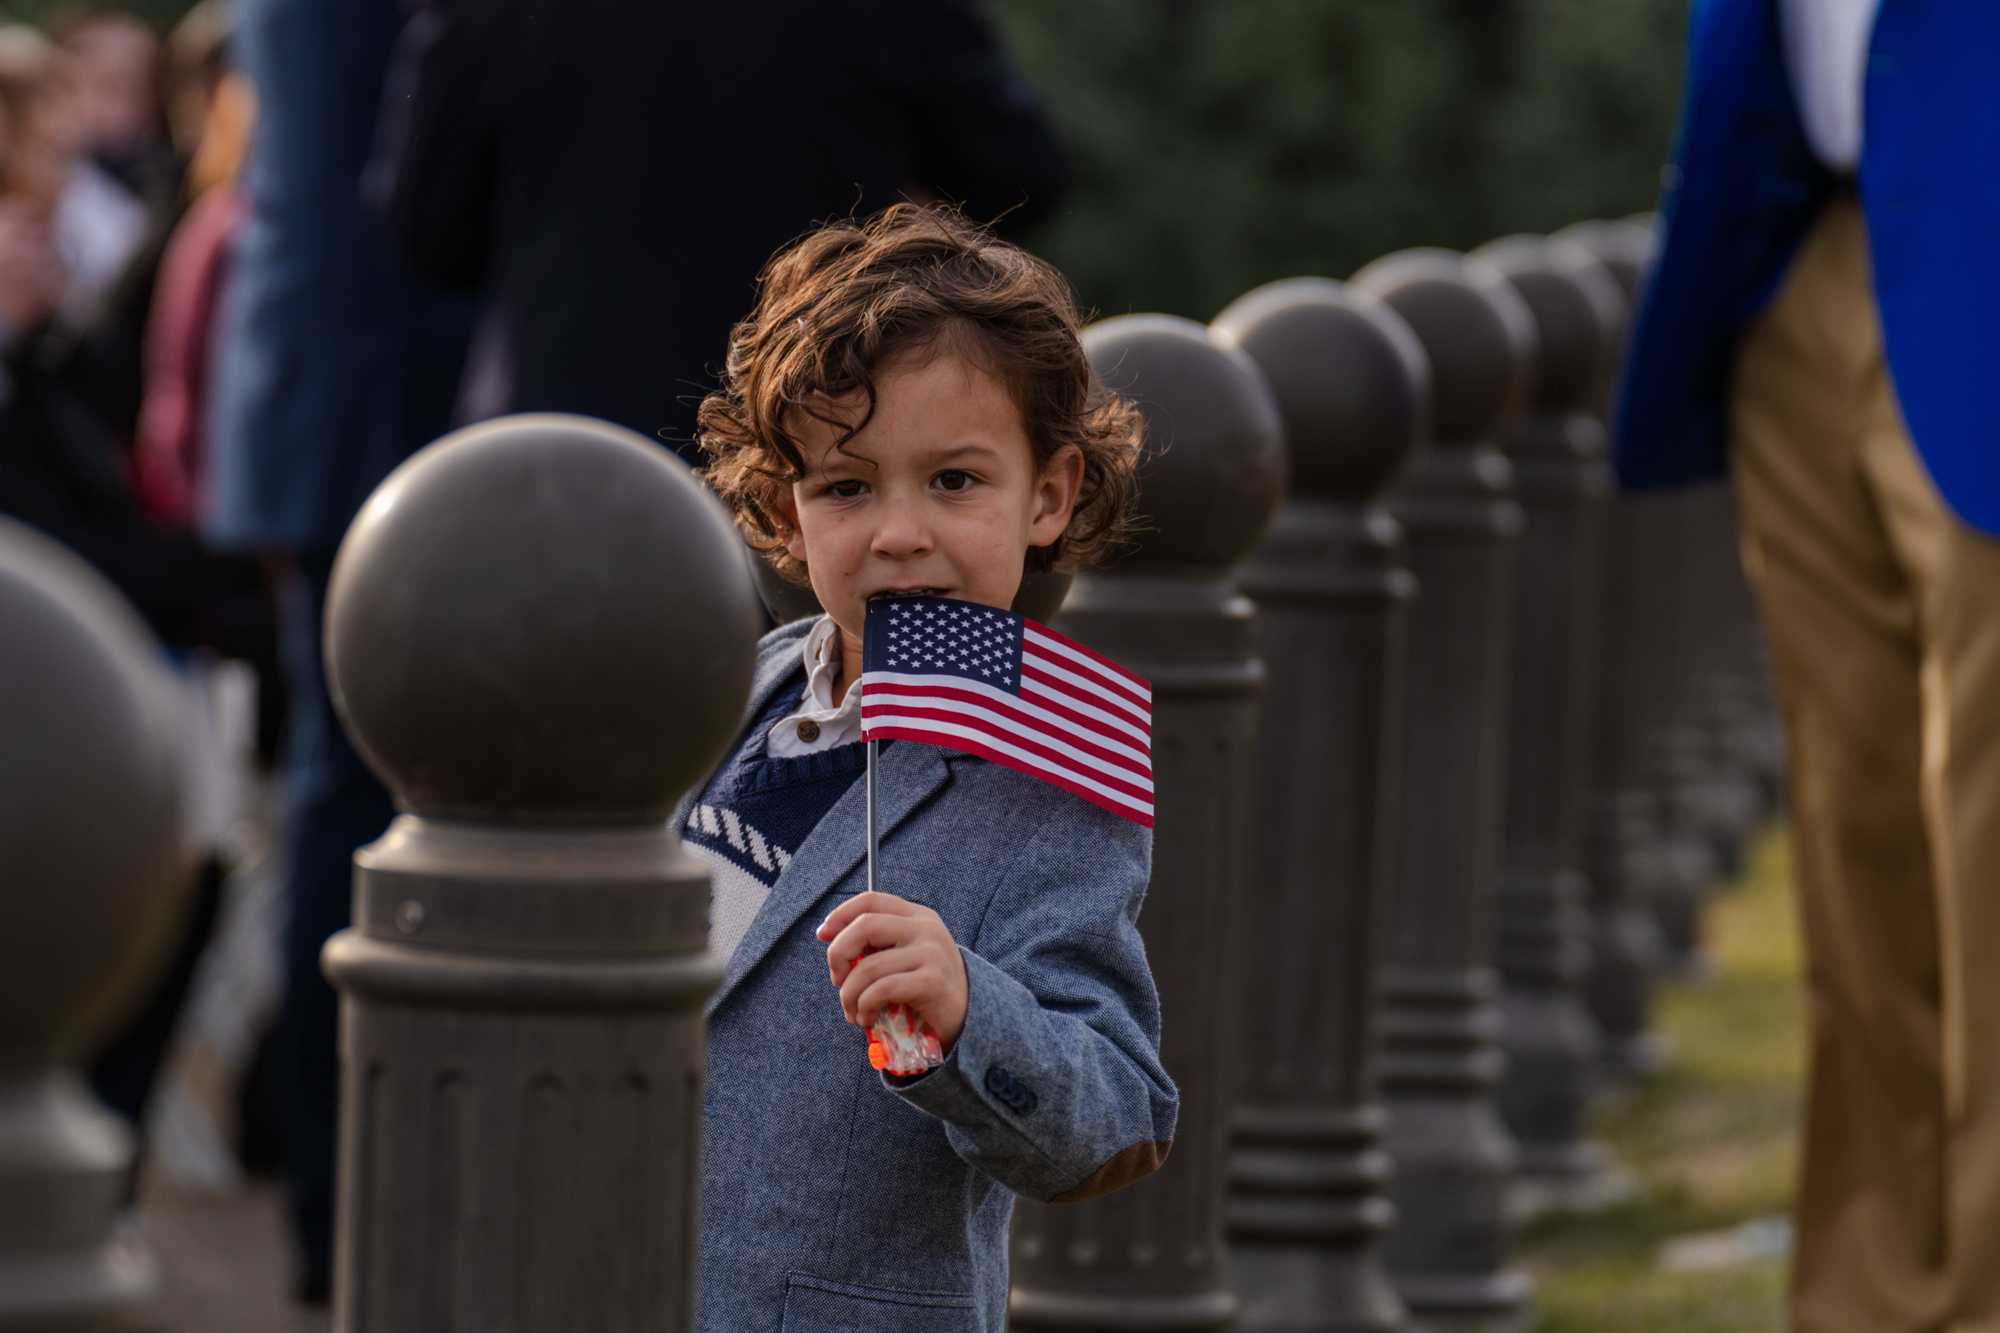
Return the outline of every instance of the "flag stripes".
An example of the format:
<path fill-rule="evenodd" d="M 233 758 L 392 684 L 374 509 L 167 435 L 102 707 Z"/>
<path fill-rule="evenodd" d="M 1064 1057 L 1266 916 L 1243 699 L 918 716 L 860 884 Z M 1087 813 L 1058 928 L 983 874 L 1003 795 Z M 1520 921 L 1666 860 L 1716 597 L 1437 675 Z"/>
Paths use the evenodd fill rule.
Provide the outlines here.
<path fill-rule="evenodd" d="M 1030 651 L 1049 654 L 1063 660 L 1063 665 L 1080 672 L 1089 684 L 1143 717 L 1150 714 L 1151 691 L 1147 682 L 1110 664 L 1104 659 L 1070 640 L 1030 624 L 1025 631 L 1025 648 Z"/>
<path fill-rule="evenodd" d="M 1153 826 L 1153 805 L 1149 797 L 1142 800 L 1068 769 L 1040 759 L 987 733 L 972 728 L 939 726 L 906 727 L 886 724 L 867 730 L 868 739 L 903 739 L 949 746 L 1049 782 L 1149 828 Z"/>
<path fill-rule="evenodd" d="M 881 725 L 921 726 L 929 722 L 945 723 L 971 720 L 996 730 L 1013 729 L 1018 744 L 1046 753 L 1052 762 L 1064 762 L 1081 767 L 1109 781 L 1130 787 L 1134 793 L 1150 797 L 1152 789 L 1149 768 L 1116 757 L 1074 737 L 1065 740 L 1030 726 L 1023 727 L 1017 720 L 999 712 L 945 697 L 885 696 L 878 704 L 872 697 L 865 702 L 862 711 L 864 726 Z"/>
<path fill-rule="evenodd" d="M 1001 689 L 960 680 L 944 685 L 931 683 L 938 678 L 890 673 L 867 673 L 864 685 L 864 712 L 873 703 L 922 699 L 952 699 L 971 707 L 991 708 L 1009 718 L 1015 725 L 1067 731 L 1074 742 L 1103 751 L 1108 759 L 1125 761 L 1137 771 L 1150 773 L 1150 743 L 1147 737 L 1105 723 L 1055 702 L 1044 705 L 1027 697 L 1011 694 Z"/>
<path fill-rule="evenodd" d="M 1151 827 L 1155 809 L 1151 762 L 1151 688 L 1145 680 L 1039 624 L 1008 612 L 939 597 L 873 600 L 868 605 L 862 680 L 862 738 L 910 740 L 954 748 L 1048 781 L 1127 819 Z"/>

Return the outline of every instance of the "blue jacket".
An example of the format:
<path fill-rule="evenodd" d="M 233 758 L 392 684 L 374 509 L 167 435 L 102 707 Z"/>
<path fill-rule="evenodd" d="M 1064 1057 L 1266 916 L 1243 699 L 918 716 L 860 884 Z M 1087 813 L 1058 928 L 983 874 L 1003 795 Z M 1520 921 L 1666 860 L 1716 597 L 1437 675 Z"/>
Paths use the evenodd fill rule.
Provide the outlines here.
<path fill-rule="evenodd" d="M 815 928 L 837 902 L 863 888 L 864 788 L 858 780 L 800 846 L 740 943 L 710 1004 L 697 1327 L 707 1333 L 789 1329 L 919 1333 L 1002 1329 L 1006 1311 L 1008 1227 L 1015 1193 L 1043 1200 L 1082 1199 L 1135 1180 L 1160 1164 L 1175 1130 L 1178 1094 L 1158 1058 L 1160 1006 L 1136 924 L 1150 869 L 1151 833 L 1056 788 L 981 759 L 907 741 L 883 748 L 877 774 L 881 887 L 936 909 L 962 948 L 970 990 L 965 1027 L 944 1066 L 916 1080 L 894 1080 L 867 1067 L 864 1036 L 843 1022 Z M 747 716 L 754 717 L 796 670 L 807 620 L 764 636 Z"/>
<path fill-rule="evenodd" d="M 2000 97 L 1995 93 L 2000 7 L 1989 0 L 1883 0 L 1869 46 L 1859 193 L 1868 223 L 1875 289 L 1889 370 L 1915 446 L 1947 503 L 1966 523 L 2000 535 L 2000 468 L 1994 464 L 1994 378 L 2000 362 L 1990 325 L 2000 307 Z M 1616 461 L 1621 481 L 1634 488 L 1718 476 L 1725 466 L 1729 393 L 1738 340 L 1747 323 L 1772 297 L 1792 256 L 1836 183 L 1808 148 L 1785 62 L 1776 0 L 1696 0 L 1683 120 L 1661 204 L 1662 243 L 1640 304 L 1617 410 Z"/>
<path fill-rule="evenodd" d="M 207 411 L 208 487 L 202 521 L 205 535 L 220 547 L 331 551 L 372 488 L 406 456 L 448 429 L 470 318 L 469 305 L 422 289 L 395 271 L 385 237 L 363 206 L 361 180 L 375 131 L 376 109 L 400 16 L 397 0 L 245 0 L 237 6 L 236 48 L 259 96 L 258 121 L 244 177 L 252 210 L 238 236 L 218 319 L 219 348 Z"/>

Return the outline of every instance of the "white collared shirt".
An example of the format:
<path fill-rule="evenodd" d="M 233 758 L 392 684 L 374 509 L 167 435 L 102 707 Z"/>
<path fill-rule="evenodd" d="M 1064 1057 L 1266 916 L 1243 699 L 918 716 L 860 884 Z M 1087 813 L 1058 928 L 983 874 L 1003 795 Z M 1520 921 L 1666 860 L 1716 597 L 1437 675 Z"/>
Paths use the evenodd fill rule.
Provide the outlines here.
<path fill-rule="evenodd" d="M 1816 155 L 1829 169 L 1851 172 L 1860 162 L 1863 134 L 1863 107 L 1868 46 L 1881 0 L 1783 0 L 1781 18 L 1785 54 L 1805 132 Z"/>
<path fill-rule="evenodd" d="M 823 614 L 803 641 L 802 654 L 808 677 L 798 710 L 784 717 L 767 732 L 767 753 L 774 758 L 792 758 L 816 753 L 858 740 L 861 729 L 859 682 L 850 682 L 844 698 L 836 703 L 832 696 L 834 677 L 839 663 L 840 631 L 829 615 Z"/>

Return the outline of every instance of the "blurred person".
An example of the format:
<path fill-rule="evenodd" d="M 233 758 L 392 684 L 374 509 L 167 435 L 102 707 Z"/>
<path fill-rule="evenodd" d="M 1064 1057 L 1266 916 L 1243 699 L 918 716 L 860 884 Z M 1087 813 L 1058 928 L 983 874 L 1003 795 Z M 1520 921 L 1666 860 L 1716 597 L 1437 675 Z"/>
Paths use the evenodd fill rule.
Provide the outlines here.
<path fill-rule="evenodd" d="M 228 67 L 227 31 L 196 17 L 210 49 L 197 58 L 192 37 L 184 45 L 184 54 L 197 62 L 204 94 L 201 129 L 189 140 L 192 151 L 187 184 L 192 202 L 165 247 L 145 337 L 145 379 L 135 447 L 135 470 L 142 495 L 156 519 L 179 526 L 193 526 L 203 485 L 203 413 L 217 304 L 228 273 L 230 248 L 246 210 L 236 179 L 254 124 L 254 92 L 241 72 Z"/>
<path fill-rule="evenodd" d="M 1990 399 L 2000 351 L 1988 327 L 2000 300 L 1999 102 L 1991 85 L 2000 9 L 1983 0 L 1706 0 L 1695 7 L 1686 105 L 1662 211 L 1662 244 L 1635 324 L 1618 417 L 1618 470 L 1636 488 L 1733 472 L 1747 567 L 1759 594 L 1787 727 L 1789 796 L 1805 948 L 1809 1057 L 1790 1302 L 1791 1327 L 1809 1333 L 2000 1330 L 2000 976 L 1982 954 L 2000 927 L 2000 460 Z"/>
<path fill-rule="evenodd" d="M 22 520 L 66 544 L 108 576 L 145 619 L 174 666 L 180 712 L 187 845 L 201 850 L 191 874 L 178 945 L 130 1014 L 90 1062 L 89 1078 L 100 1099 L 139 1129 L 189 982 L 217 912 L 225 866 L 217 852 L 228 813 L 228 774 L 214 744 L 218 734 L 210 661 L 218 657 L 270 657 L 271 619 L 258 570 L 250 562 L 214 556 L 187 529 L 158 522 L 146 513 L 130 480 L 128 434 L 122 422 L 106 411 L 93 373 L 91 331 L 64 323 L 65 274 L 52 215 L 65 148 L 60 52 L 27 29 L 0 29 L 0 99 L 9 129 L 0 180 L 0 429 L 0 513 Z M 139 1166 L 136 1159 L 126 1189 L 134 1190 Z"/>
<path fill-rule="evenodd" d="M 14 127 L 0 188 L 17 208 L 34 214 L 45 226 L 56 255 L 60 285 L 58 304 L 38 354 L 43 363 L 63 362 L 70 396 L 89 401 L 95 414 L 122 436 L 128 438 L 138 410 L 140 345 L 152 274 L 170 217 L 148 208 L 84 156 L 74 59 L 37 29 L 13 24 L 0 45 L 0 103 Z"/>
<path fill-rule="evenodd" d="M 168 33 L 164 61 L 166 126 L 175 152 L 190 164 L 190 176 L 211 112 L 211 104 L 220 80 L 235 67 L 228 49 L 235 11 L 229 0 L 199 0 Z M 187 181 L 186 193 L 197 196 L 213 179 L 202 182 Z"/>
<path fill-rule="evenodd" d="M 146 241 L 150 221 L 146 204 L 84 155 L 85 138 L 76 62 L 64 49 L 33 28 L 14 24 L 0 53 L 0 80 L 14 84 L 12 92 L 0 92 L 17 124 L 4 187 L 9 196 L 44 215 L 63 267 L 62 307 L 74 318 L 87 319 Z"/>
<path fill-rule="evenodd" d="M 153 26 L 131 12 L 113 6 L 85 6 L 59 14 L 50 27 L 55 40 L 68 52 L 75 70 L 79 150 L 150 209 L 172 208 L 179 188 L 180 164 L 168 134 L 162 85 L 162 46 Z"/>
<path fill-rule="evenodd" d="M 393 813 L 389 795 L 352 749 L 334 714 L 321 671 L 320 628 L 334 554 L 348 524 L 374 486 L 408 455 L 447 429 L 469 321 L 467 309 L 400 274 L 359 194 L 398 14 L 396 0 L 244 0 L 235 7 L 233 54 L 255 92 L 257 121 L 241 181 L 249 209 L 232 246 L 206 394 L 199 516 L 205 535 L 227 549 L 257 552 L 284 569 L 281 642 L 290 706 L 285 761 L 286 919 L 284 941 L 285 988 L 274 1055 L 283 1096 L 287 1190 L 296 1259 L 293 1294 L 307 1304 L 325 1304 L 330 1292 L 338 1091 L 337 1000 L 318 968 L 322 943 L 349 922 L 352 853 L 384 831 Z"/>
<path fill-rule="evenodd" d="M 419 271 L 485 296 L 457 408 L 462 421 L 527 410 L 582 411 L 666 440 L 692 462 L 696 405 L 717 380 L 715 358 L 769 254 L 827 216 L 871 213 L 901 197 L 947 199 L 1011 232 L 1050 212 L 1066 182 L 1065 154 L 1038 100 L 1004 50 L 979 0 L 879 0 L 833 5 L 802 0 L 733 5 L 582 0 L 553 9 L 530 0 L 420 0 L 397 49 L 373 189 L 402 248 Z"/>
<path fill-rule="evenodd" d="M 0 104 L 10 129 L 4 163 L 0 163 L 0 478 L 0 507 L 71 546 L 101 568 L 137 605 L 163 639 L 177 643 L 199 639 L 206 565 L 191 537 L 164 532 L 146 521 L 131 485 L 129 421 L 105 386 L 117 378 L 94 327 L 64 309 L 72 279 L 62 245 L 55 204 L 63 185 L 68 142 L 66 71 L 60 52 L 31 28 L 0 27 Z"/>

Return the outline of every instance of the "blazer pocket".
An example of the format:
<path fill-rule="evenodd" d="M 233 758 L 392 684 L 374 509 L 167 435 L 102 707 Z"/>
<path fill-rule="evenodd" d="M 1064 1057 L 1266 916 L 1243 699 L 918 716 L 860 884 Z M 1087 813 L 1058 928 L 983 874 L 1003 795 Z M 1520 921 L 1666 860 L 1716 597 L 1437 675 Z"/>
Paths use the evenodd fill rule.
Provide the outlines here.
<path fill-rule="evenodd" d="M 788 1278 L 782 1333 L 976 1333 L 977 1325 L 973 1296 L 969 1293 L 930 1292 L 842 1283 L 796 1273 Z"/>

